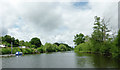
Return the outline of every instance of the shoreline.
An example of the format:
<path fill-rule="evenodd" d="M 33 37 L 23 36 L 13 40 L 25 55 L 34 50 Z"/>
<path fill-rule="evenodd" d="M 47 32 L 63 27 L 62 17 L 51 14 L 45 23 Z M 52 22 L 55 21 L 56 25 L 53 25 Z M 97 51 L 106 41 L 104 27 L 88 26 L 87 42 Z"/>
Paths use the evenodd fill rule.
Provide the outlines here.
<path fill-rule="evenodd" d="M 5 57 L 12 57 L 16 55 L 14 54 L 6 54 L 4 55 L 0 55 L 0 58 Z"/>

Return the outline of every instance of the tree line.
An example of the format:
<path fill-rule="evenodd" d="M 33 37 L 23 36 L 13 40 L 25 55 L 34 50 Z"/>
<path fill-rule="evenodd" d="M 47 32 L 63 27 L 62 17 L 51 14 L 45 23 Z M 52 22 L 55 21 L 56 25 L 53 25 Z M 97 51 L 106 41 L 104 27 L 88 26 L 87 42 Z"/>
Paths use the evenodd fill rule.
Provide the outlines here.
<path fill-rule="evenodd" d="M 102 18 L 95 16 L 94 26 L 93 28 L 93 32 L 90 36 L 86 35 L 88 36 L 84 36 L 84 34 L 80 33 L 75 35 L 74 38 L 73 42 L 76 44 L 74 45 L 76 45 L 74 50 L 77 51 L 81 52 L 94 53 L 98 53 L 106 55 L 116 57 L 114 58 L 119 58 L 120 56 L 120 28 L 119 30 L 117 34 L 117 35 L 112 36 L 109 34 L 111 31 L 108 27 L 108 23 L 110 22 L 104 19 L 100 19 Z"/>
<path fill-rule="evenodd" d="M 52 52 L 65 51 L 69 51 L 73 49 L 73 48 L 68 45 L 64 43 L 57 43 L 57 42 L 52 44 L 50 43 L 45 43 L 45 45 L 42 44 L 39 38 L 35 37 L 33 38 L 29 41 L 27 41 L 16 39 L 15 38 L 10 36 L 11 35 L 7 35 L 0 37 L 0 38 L 2 41 L 1 45 L 2 44 L 3 44 L 7 47 L 0 49 L 2 55 L 3 54 L 11 54 L 11 43 L 13 48 L 12 49 L 13 51 L 12 52 L 14 55 L 17 51 L 22 52 L 25 54 L 30 54 L 39 53 Z M 19 48 L 19 46 L 26 46 L 26 48 Z"/>

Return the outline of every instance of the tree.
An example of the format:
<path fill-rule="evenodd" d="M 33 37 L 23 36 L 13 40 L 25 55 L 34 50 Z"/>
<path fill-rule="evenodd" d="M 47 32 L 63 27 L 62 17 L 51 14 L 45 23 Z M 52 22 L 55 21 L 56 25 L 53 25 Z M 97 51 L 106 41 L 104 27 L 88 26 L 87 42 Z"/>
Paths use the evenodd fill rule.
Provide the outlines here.
<path fill-rule="evenodd" d="M 59 46 L 60 51 L 67 51 L 67 47 L 65 45 L 61 44 Z"/>
<path fill-rule="evenodd" d="M 2 37 L 2 41 L 4 42 L 11 43 L 12 41 L 12 39 L 10 35 L 4 35 L 6 36 Z"/>
<path fill-rule="evenodd" d="M 56 44 L 58 46 L 61 44 L 59 43 L 55 42 L 57 43 L 53 43 Z"/>
<path fill-rule="evenodd" d="M 101 21 L 100 17 L 95 16 L 95 20 L 93 29 L 94 31 L 92 35 L 92 39 L 97 42 L 105 42 L 106 40 L 107 39 L 108 39 L 109 34 L 106 33 L 111 31 L 107 28 L 107 26 L 109 21 L 105 22 L 105 19 L 102 19 Z"/>
<path fill-rule="evenodd" d="M 27 40 L 24 44 L 25 46 L 30 47 L 31 47 L 31 42 L 30 44 Z"/>
<path fill-rule="evenodd" d="M 119 54 L 119 58 L 120 56 L 120 29 L 119 29 L 117 37 L 118 41 L 117 39 L 117 43 Z"/>
<path fill-rule="evenodd" d="M 83 34 L 81 32 L 80 34 L 76 34 L 74 37 L 73 43 L 74 41 L 76 46 L 77 45 L 78 45 L 85 42 L 85 38 Z"/>
<path fill-rule="evenodd" d="M 36 46 L 39 47 L 42 45 L 42 44 L 39 38 L 35 37 L 36 38 L 32 38 L 30 42 L 31 44 Z"/>
<path fill-rule="evenodd" d="M 101 52 L 104 51 L 104 53 L 109 53 L 110 49 L 110 46 L 107 44 L 110 42 L 107 42 L 111 39 L 109 39 L 109 35 L 110 34 L 106 33 L 111 31 L 107 28 L 109 21 L 108 21 L 103 18 L 104 19 L 100 19 L 100 17 L 95 16 L 95 20 L 93 30 L 94 30 L 91 36 L 93 37 L 91 38 L 90 39 L 93 45 L 93 51 L 97 52 Z"/>
<path fill-rule="evenodd" d="M 19 45 L 19 40 L 17 39 L 15 40 L 13 45 L 15 46 L 13 47 L 18 47 Z"/>
<path fill-rule="evenodd" d="M 19 41 L 19 45 L 21 46 L 24 46 L 24 42 L 25 44 L 24 40 L 20 40 L 22 41 Z"/>
<path fill-rule="evenodd" d="M 45 51 L 48 52 L 55 52 L 54 46 L 50 43 L 45 43 L 44 48 L 45 46 Z"/>
<path fill-rule="evenodd" d="M 117 37 L 118 38 L 118 42 L 117 46 L 120 47 L 120 29 L 119 29 Z"/>

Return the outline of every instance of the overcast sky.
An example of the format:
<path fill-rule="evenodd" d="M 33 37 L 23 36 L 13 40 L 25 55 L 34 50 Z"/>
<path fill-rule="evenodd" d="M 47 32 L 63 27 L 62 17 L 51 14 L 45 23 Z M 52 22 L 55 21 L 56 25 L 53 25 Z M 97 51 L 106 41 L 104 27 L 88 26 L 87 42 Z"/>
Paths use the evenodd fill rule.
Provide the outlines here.
<path fill-rule="evenodd" d="M 81 2 L 76 1 L 74 2 L 70 1 L 66 2 L 57 2 L 53 1 L 49 2 L 41 2 L 37 0 L 32 0 L 24 2 L 23 0 L 0 0 L 0 29 L 2 33 L 1 34 L 2 36 L 7 34 L 15 37 L 21 40 L 29 41 L 31 38 L 36 37 L 40 38 L 42 43 L 44 44 L 47 42 L 53 43 L 56 42 L 63 42 L 69 44 L 70 46 L 74 46 L 73 40 L 75 34 L 82 33 L 85 35 L 90 35 L 93 31 L 92 26 L 93 28 L 94 20 L 94 16 L 99 16 L 103 18 L 104 17 L 111 20 L 110 23 L 109 28 L 113 30 L 112 31 L 113 33 L 117 31 L 118 27 L 118 2 L 113 2 L 109 0 L 109 1 L 107 0 L 106 2 L 99 0 L 98 1 L 100 2 L 96 2 L 93 0 L 79 1 Z"/>

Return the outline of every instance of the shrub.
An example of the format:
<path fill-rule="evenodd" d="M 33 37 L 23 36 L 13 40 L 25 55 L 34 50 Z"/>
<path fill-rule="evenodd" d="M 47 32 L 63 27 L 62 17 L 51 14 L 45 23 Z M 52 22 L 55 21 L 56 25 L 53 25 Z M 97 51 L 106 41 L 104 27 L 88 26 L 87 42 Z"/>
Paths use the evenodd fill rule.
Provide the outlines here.
<path fill-rule="evenodd" d="M 2 54 L 11 54 L 11 48 L 2 48 Z"/>
<path fill-rule="evenodd" d="M 46 52 L 55 52 L 54 46 L 52 44 L 48 43 L 47 43 L 44 45 Z"/>
<path fill-rule="evenodd" d="M 40 53 L 43 53 L 44 52 L 43 47 L 39 47 L 38 49 L 37 47 L 37 51 Z"/>
<path fill-rule="evenodd" d="M 59 46 L 60 51 L 67 51 L 67 49 L 65 45 L 61 44 Z"/>
<path fill-rule="evenodd" d="M 30 48 L 37 48 L 37 46 L 35 45 L 31 45 Z"/>

